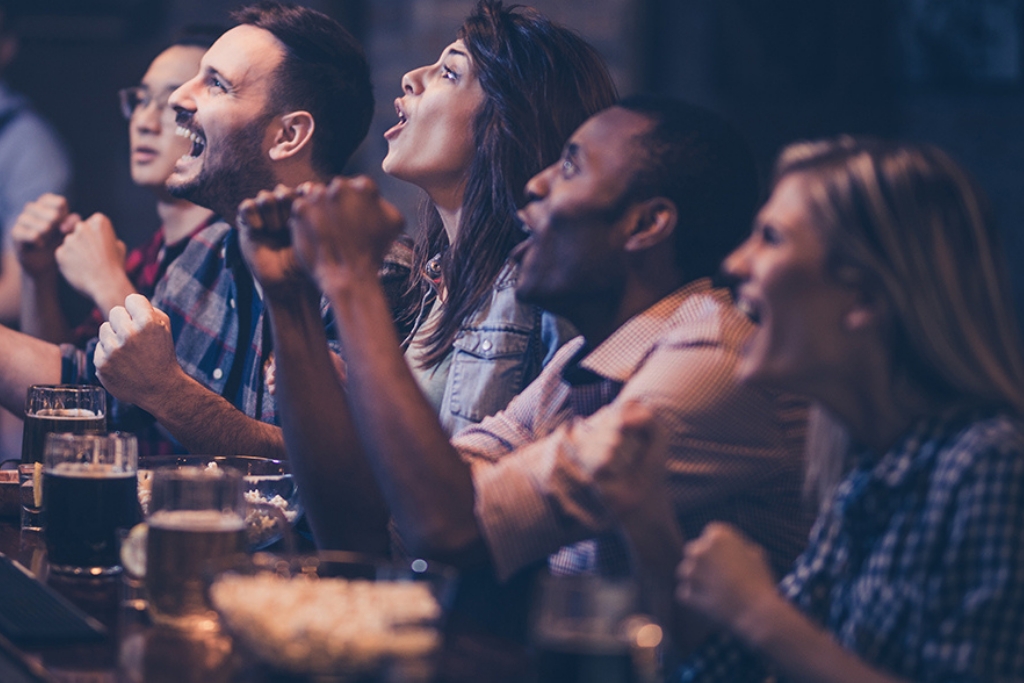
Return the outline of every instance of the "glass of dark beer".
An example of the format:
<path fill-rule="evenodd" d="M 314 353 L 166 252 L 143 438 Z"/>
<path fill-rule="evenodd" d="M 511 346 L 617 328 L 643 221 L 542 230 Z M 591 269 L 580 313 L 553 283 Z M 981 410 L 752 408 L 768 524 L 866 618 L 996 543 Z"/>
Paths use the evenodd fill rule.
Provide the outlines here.
<path fill-rule="evenodd" d="M 43 516 L 50 569 L 55 573 L 88 576 L 103 576 L 121 571 L 119 539 L 125 531 L 142 520 L 137 490 L 137 471 L 138 449 L 135 435 L 129 434 L 82 434 L 50 433 L 45 438 L 43 481 Z"/>
<path fill-rule="evenodd" d="M 192 631 L 208 631 L 217 629 L 217 618 L 206 598 L 207 567 L 231 555 L 245 552 L 247 545 L 245 514 L 244 482 L 241 472 L 228 467 L 159 467 L 153 472 L 151 497 L 147 522 L 145 585 L 150 614 L 156 623 Z"/>
<path fill-rule="evenodd" d="M 662 629 L 639 610 L 639 599 L 637 585 L 629 578 L 611 579 L 594 576 L 545 576 L 540 583 L 531 631 L 537 679 L 541 683 L 627 683 L 659 680 L 659 661 Z"/>
<path fill-rule="evenodd" d="M 67 433 L 106 432 L 106 392 L 102 387 L 90 385 L 34 385 L 29 388 L 26 398 L 21 462 L 19 466 L 19 475 L 22 509 L 22 530 L 39 530 L 43 527 L 41 515 L 43 456 L 45 435 L 49 433 Z"/>

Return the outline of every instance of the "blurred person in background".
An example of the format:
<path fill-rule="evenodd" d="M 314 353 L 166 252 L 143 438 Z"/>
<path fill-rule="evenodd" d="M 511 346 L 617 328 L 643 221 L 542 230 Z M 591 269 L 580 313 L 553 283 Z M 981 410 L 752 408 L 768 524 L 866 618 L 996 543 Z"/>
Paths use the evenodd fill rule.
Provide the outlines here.
<path fill-rule="evenodd" d="M 35 113 L 27 100 L 10 89 L 3 80 L 3 75 L 14 59 L 18 49 L 16 30 L 17 13 L 13 3 L 1 2 L 0 7 L 0 225 L 3 247 L 0 257 L 0 324 L 18 323 L 20 302 L 21 268 L 11 241 L 12 228 L 23 207 L 46 193 L 65 194 L 69 188 L 71 180 L 71 167 L 68 155 L 53 129 Z"/>
<path fill-rule="evenodd" d="M 167 104 L 171 93 L 198 73 L 201 57 L 223 31 L 216 27 L 189 27 L 151 62 L 139 85 L 120 90 L 121 109 L 129 123 L 130 167 L 133 183 L 154 193 L 161 224 L 145 243 L 127 254 L 107 216 L 97 213 L 84 220 L 76 213 L 70 213 L 67 198 L 49 193 L 26 205 L 11 232 L 24 275 L 22 290 L 21 331 L 54 343 L 71 342 L 81 347 L 94 336 L 112 307 L 122 304 L 132 291 L 151 297 L 157 281 L 184 248 L 189 237 L 209 224 L 213 211 L 170 195 L 165 184 L 179 158 L 187 152 L 192 142 L 176 134 L 175 111 Z M 95 304 L 86 321 L 73 327 L 59 299 L 60 277 Z"/>

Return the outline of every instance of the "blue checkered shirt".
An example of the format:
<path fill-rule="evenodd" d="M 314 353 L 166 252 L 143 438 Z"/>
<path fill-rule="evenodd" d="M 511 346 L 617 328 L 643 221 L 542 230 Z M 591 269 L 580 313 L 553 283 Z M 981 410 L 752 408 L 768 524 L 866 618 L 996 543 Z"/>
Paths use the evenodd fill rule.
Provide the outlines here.
<path fill-rule="evenodd" d="M 1024 423 L 1002 415 L 961 417 L 922 420 L 882 459 L 864 454 L 858 467 L 843 481 L 812 531 L 811 544 L 779 586 L 783 595 L 829 632 L 838 643 L 875 667 L 914 681 L 1024 681 Z M 680 671 L 680 681 L 762 681 L 768 673 L 759 660 L 735 641 L 721 635 L 713 637 Z"/>
<path fill-rule="evenodd" d="M 169 316 L 178 361 L 185 372 L 210 390 L 221 395 L 248 416 L 272 424 L 277 424 L 276 403 L 267 388 L 266 370 L 271 358 L 271 340 L 263 304 L 241 254 L 237 230 L 220 220 L 196 234 L 156 286 L 151 303 Z M 411 262 L 411 250 L 397 243 L 386 258 L 380 275 L 394 312 L 405 307 L 400 298 Z M 94 338 L 83 352 L 69 345 L 62 345 L 62 382 L 97 382 L 93 358 L 96 342 Z M 142 421 L 134 408 L 115 402 L 110 410 L 113 426 L 136 431 Z M 240 330 L 240 313 L 246 301 L 250 302 L 249 329 Z M 320 308 L 329 333 L 333 325 L 328 303 L 324 298 Z M 239 381 L 236 388 L 229 387 L 229 378 L 240 353 Z"/>

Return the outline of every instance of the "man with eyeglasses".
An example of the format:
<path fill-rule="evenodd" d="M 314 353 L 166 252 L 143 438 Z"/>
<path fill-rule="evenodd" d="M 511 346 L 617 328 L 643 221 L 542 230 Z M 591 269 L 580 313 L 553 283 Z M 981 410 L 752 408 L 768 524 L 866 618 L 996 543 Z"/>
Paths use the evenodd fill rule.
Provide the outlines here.
<path fill-rule="evenodd" d="M 121 111 L 129 123 L 130 169 L 133 182 L 155 193 L 161 225 L 146 242 L 127 255 L 109 219 L 99 212 L 85 219 L 70 211 L 66 198 L 50 192 L 25 205 L 12 230 L 12 238 L 25 276 L 21 315 L 21 330 L 38 338 L 56 343 L 70 342 L 81 347 L 98 332 L 110 309 L 121 304 L 132 291 L 151 297 L 157 280 L 184 248 L 188 238 L 210 223 L 213 211 L 171 196 L 165 186 L 178 158 L 188 150 L 189 142 L 175 134 L 175 111 L 167 104 L 171 92 L 198 73 L 201 57 L 222 31 L 214 27 L 189 27 L 151 62 L 139 85 L 119 90 Z M 73 327 L 57 295 L 60 276 L 96 305 L 86 320 Z"/>

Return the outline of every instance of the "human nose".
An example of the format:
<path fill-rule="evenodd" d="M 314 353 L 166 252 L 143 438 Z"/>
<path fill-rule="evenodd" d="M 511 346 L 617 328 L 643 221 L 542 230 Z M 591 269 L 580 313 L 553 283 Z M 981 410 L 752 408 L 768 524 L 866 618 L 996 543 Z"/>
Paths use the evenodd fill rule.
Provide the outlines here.
<path fill-rule="evenodd" d="M 418 94 L 423 91 L 423 78 L 426 71 L 429 67 L 419 67 L 404 74 L 401 81 L 403 92 L 411 95 Z"/>
<path fill-rule="evenodd" d="M 737 282 L 749 280 L 750 274 L 750 265 L 752 254 L 752 237 L 749 237 L 726 257 L 721 266 L 721 272 L 728 280 Z"/>
<path fill-rule="evenodd" d="M 178 87 L 168 98 L 168 106 L 172 108 L 176 113 L 176 120 L 180 120 L 181 114 L 186 113 L 191 114 L 196 109 L 192 93 L 195 84 L 198 78 L 198 76 Z"/>
<path fill-rule="evenodd" d="M 163 115 L 167 105 L 159 102 L 157 97 L 153 96 L 147 101 L 140 102 L 137 106 L 132 115 L 132 123 L 138 131 L 151 132 L 159 132 Z"/>
<path fill-rule="evenodd" d="M 538 201 L 547 196 L 549 187 L 548 175 L 552 167 L 548 167 L 535 175 L 526 184 L 525 189 L 526 199 L 527 203 Z"/>

